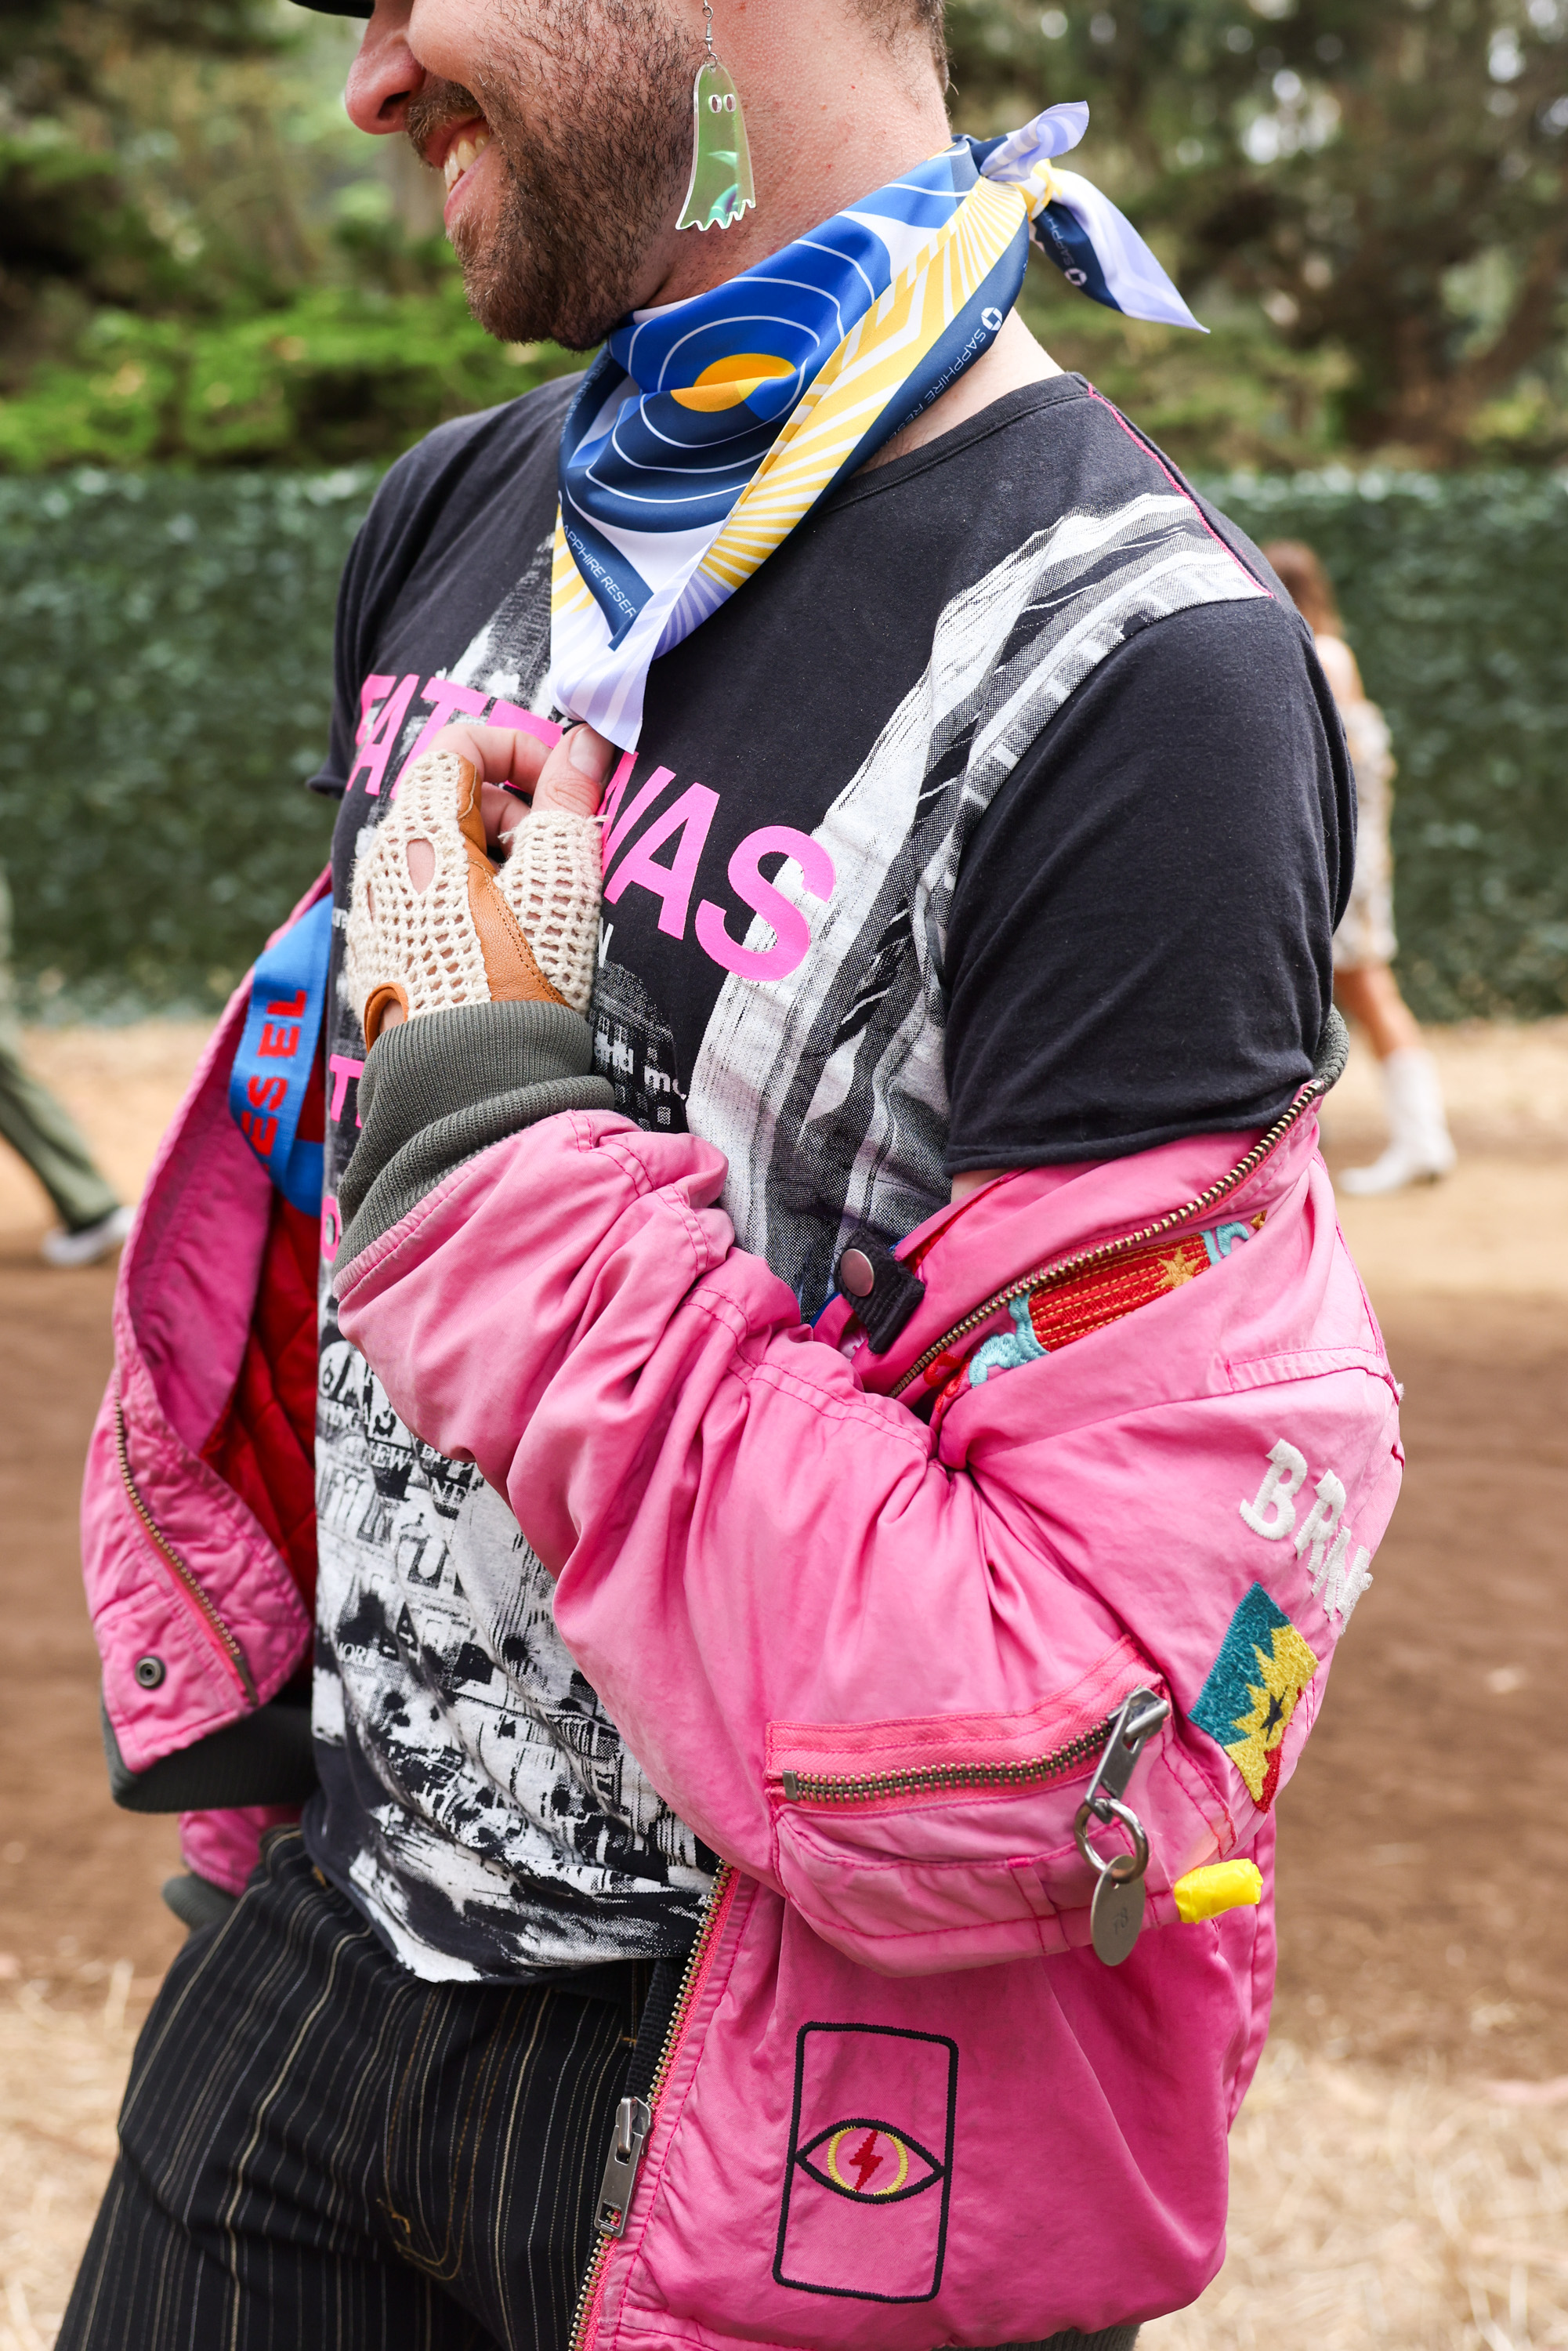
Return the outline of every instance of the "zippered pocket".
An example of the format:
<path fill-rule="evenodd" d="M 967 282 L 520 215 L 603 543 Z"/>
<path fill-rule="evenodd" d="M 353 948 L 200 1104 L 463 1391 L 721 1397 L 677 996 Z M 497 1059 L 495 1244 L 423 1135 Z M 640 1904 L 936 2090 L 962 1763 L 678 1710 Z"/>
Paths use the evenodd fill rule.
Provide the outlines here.
<path fill-rule="evenodd" d="M 825 1806 L 837 1810 L 870 1805 L 915 1803 L 922 1800 L 950 1801 L 956 1796 L 1016 1793 L 1038 1789 L 1092 1761 L 1103 1750 L 1113 1717 L 1109 1715 L 1046 1753 L 997 1761 L 957 1760 L 884 1765 L 873 1771 L 849 1773 L 783 1768 L 777 1774 L 784 1801 L 791 1805 Z"/>
<path fill-rule="evenodd" d="M 1086 1942 L 1096 1876 L 1073 1838 L 1073 1819 L 1124 1699 L 1141 1685 L 1166 1695 L 1155 1670 L 1125 1637 L 1074 1684 L 1034 1708 L 1013 1715 L 948 1716 L 853 1725 L 771 1724 L 766 1761 L 779 1882 L 813 1929 L 861 1963 L 892 1974 L 933 1972 L 1063 1949 Z M 1170 1727 L 1150 1740 L 1131 1798 L 1151 1837 L 1150 1892 L 1214 1855 L 1228 1834 L 1221 1799 L 1196 1802 L 1192 1774 L 1169 1769 Z"/>

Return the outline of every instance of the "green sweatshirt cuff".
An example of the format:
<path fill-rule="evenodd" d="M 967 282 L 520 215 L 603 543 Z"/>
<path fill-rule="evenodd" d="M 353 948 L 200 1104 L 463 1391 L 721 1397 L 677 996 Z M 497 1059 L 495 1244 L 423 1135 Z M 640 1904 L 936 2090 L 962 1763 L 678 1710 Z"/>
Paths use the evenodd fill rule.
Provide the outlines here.
<path fill-rule="evenodd" d="M 382 1032 L 367 1058 L 358 1086 L 361 1133 L 340 1184 L 338 1198 L 343 1227 L 338 1262 L 346 1265 L 398 1222 L 449 1173 L 497 1141 L 559 1111 L 612 1109 L 613 1091 L 608 1081 L 592 1074 L 592 1041 L 586 1019 L 562 1004 L 494 1002 L 433 1012 Z"/>

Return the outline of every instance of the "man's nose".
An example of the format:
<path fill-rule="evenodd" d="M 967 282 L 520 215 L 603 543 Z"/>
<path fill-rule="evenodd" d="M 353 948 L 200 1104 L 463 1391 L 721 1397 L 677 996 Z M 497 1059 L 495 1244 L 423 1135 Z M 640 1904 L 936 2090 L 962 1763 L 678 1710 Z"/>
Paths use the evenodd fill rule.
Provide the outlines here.
<path fill-rule="evenodd" d="M 424 72 L 409 47 L 408 33 L 413 0 L 375 0 L 374 11 L 348 78 L 345 94 L 346 111 L 359 129 L 375 135 L 400 131 L 409 100 L 418 94 L 425 79 Z"/>

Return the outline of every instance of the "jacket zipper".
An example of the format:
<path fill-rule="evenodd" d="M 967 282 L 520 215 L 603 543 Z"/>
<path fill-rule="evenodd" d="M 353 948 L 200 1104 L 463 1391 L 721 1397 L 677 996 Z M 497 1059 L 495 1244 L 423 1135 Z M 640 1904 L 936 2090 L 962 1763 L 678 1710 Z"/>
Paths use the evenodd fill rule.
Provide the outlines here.
<path fill-rule="evenodd" d="M 1058 1776 L 1088 1761 L 1106 1745 L 1116 1717 L 1113 1715 L 1044 1757 L 998 1764 L 939 1764 L 862 1776 L 799 1773 L 787 1770 L 781 1773 L 783 1794 L 789 1802 L 852 1802 L 954 1790 L 1028 1787 Z"/>
<path fill-rule="evenodd" d="M 684 1973 L 661 2054 L 646 2098 L 641 2127 L 634 2142 L 633 2176 L 651 2129 L 657 2105 L 681 2043 L 715 1943 L 726 1918 L 737 1874 L 733 1865 L 724 1861 L 717 1871 L 706 1912 Z M 603 2295 L 605 2268 L 619 2235 L 601 2231 L 585 2274 L 567 2346 L 567 2351 L 587 2351 L 595 2332 Z"/>
<path fill-rule="evenodd" d="M 1305 1085 L 1288 1110 L 1227 1175 L 1187 1203 L 1133 1234 L 1039 1268 L 992 1293 L 923 1353 L 890 1390 L 893 1398 L 900 1397 L 945 1353 L 1016 1300 L 1040 1287 L 1058 1287 L 1149 1245 L 1205 1214 L 1246 1181 L 1274 1149 L 1301 1115 L 1329 1090 L 1324 1081 L 1315 1077 Z"/>
<path fill-rule="evenodd" d="M 173 1573 L 185 1596 L 196 1609 L 214 1645 L 220 1650 L 252 1708 L 259 1706 L 258 1691 L 241 1645 L 202 1587 L 192 1570 L 158 1527 L 138 1489 L 130 1464 L 122 1402 L 117 1389 L 114 1400 L 115 1437 L 119 1465 L 127 1496 L 152 1545 Z"/>

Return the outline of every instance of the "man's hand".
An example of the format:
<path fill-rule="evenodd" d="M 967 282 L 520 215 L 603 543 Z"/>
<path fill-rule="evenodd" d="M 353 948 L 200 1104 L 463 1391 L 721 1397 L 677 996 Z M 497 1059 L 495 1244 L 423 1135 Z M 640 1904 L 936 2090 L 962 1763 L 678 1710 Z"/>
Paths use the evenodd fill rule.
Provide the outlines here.
<path fill-rule="evenodd" d="M 615 747 L 586 726 L 574 727 L 550 750 L 525 732 L 458 725 L 445 728 L 400 781 L 395 805 L 379 826 L 361 835 L 346 944 L 345 978 L 370 1048 L 382 1029 L 422 1014 L 484 1001 L 547 1001 L 585 1011 L 594 967 L 601 877 L 601 845 L 596 816 Z"/>
<path fill-rule="evenodd" d="M 616 747 L 586 725 L 575 725 L 549 749 L 532 736 L 519 731 L 455 722 L 433 738 L 433 751 L 453 753 L 476 768 L 482 782 L 481 804 L 487 846 L 493 855 L 499 854 L 528 811 L 528 799 L 536 812 L 558 811 L 585 819 L 596 815 L 617 753 Z"/>

